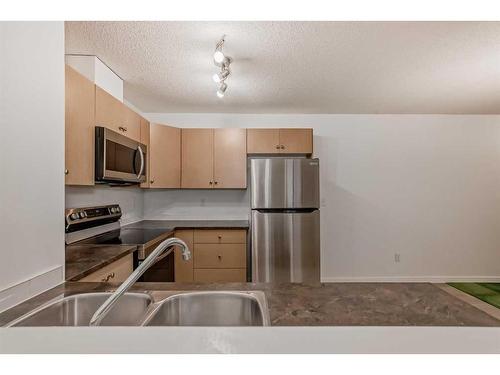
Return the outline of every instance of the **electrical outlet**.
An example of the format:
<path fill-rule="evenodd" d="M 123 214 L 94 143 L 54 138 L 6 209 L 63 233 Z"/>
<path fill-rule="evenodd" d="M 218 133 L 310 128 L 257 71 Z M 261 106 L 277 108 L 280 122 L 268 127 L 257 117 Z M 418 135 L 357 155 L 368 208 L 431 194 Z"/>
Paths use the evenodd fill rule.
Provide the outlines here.
<path fill-rule="evenodd" d="M 395 253 L 394 255 L 394 259 L 395 263 L 399 263 L 400 261 L 400 255 L 399 253 Z"/>

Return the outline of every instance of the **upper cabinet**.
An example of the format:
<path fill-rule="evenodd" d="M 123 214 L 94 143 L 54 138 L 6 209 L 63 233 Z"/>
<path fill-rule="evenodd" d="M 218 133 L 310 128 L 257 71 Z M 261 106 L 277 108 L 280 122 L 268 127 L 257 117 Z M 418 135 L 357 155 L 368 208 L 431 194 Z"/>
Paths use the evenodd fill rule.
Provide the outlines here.
<path fill-rule="evenodd" d="M 95 126 L 103 126 L 137 141 L 140 141 L 140 116 L 130 109 L 117 99 L 99 87 L 95 85 Z"/>
<path fill-rule="evenodd" d="M 247 187 L 246 178 L 246 130 L 242 129 L 220 128 L 222 129 L 182 129 L 182 148 L 181 188 L 228 188 L 243 189 Z"/>
<path fill-rule="evenodd" d="M 247 150 L 248 154 L 273 154 L 277 153 L 284 154 L 313 154 L 313 134 L 312 129 L 297 129 L 247 129 Z"/>
<path fill-rule="evenodd" d="M 247 152 L 253 154 L 258 154 L 279 153 L 280 151 L 279 129 L 247 129 Z"/>
<path fill-rule="evenodd" d="M 123 104 L 122 105 L 122 112 L 123 120 L 122 120 L 124 130 L 121 131 L 121 133 L 130 138 L 140 142 L 141 138 L 141 116 Z"/>
<path fill-rule="evenodd" d="M 149 162 L 150 160 L 149 185 L 150 188 L 180 188 L 181 174 L 181 129 L 158 124 L 150 124 L 149 139 Z"/>
<path fill-rule="evenodd" d="M 214 132 L 213 129 L 182 129 L 181 136 L 181 149 L 182 155 L 181 159 L 182 163 L 181 174 L 181 188 L 213 188 L 213 162 L 214 158 L 213 145 Z"/>
<path fill-rule="evenodd" d="M 246 130 L 237 128 L 218 128 L 214 130 L 214 188 L 246 188 L 247 184 L 247 165 L 246 160 L 247 156 L 246 147 Z"/>
<path fill-rule="evenodd" d="M 94 185 L 94 133 L 95 97 L 95 87 L 94 83 L 90 81 L 70 67 L 66 65 L 65 72 L 65 183 L 69 185 Z"/>

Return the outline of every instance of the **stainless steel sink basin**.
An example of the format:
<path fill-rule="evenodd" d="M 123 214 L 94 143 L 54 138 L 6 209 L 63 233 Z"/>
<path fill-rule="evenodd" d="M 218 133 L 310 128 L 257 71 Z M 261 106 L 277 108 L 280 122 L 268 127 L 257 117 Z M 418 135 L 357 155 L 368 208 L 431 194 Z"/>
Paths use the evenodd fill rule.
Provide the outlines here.
<path fill-rule="evenodd" d="M 263 292 L 258 291 L 246 292 L 211 291 L 209 292 L 180 292 L 163 300 L 149 315 L 145 320 L 143 325 L 150 326 L 262 326 L 270 324 L 265 296 Z"/>
<path fill-rule="evenodd" d="M 112 293 L 89 293 L 87 294 L 78 294 L 53 301 L 33 311 L 11 323 L 9 326 L 88 326 L 91 318 L 94 313 Z M 149 295 L 141 293 L 126 293 L 117 303 L 101 323 L 104 326 L 127 326 L 140 325 L 148 309 L 152 303 L 152 299 Z"/>

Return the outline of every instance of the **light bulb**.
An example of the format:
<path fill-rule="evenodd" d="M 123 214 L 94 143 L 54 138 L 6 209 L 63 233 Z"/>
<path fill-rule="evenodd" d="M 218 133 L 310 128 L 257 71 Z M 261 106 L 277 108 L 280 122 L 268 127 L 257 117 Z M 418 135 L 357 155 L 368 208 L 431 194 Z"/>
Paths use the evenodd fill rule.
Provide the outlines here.
<path fill-rule="evenodd" d="M 214 61 L 219 64 L 221 64 L 224 60 L 225 57 L 221 50 L 216 50 L 214 53 Z"/>
<path fill-rule="evenodd" d="M 217 83 L 219 83 L 221 80 L 219 74 L 215 73 L 212 77 L 214 82 Z"/>

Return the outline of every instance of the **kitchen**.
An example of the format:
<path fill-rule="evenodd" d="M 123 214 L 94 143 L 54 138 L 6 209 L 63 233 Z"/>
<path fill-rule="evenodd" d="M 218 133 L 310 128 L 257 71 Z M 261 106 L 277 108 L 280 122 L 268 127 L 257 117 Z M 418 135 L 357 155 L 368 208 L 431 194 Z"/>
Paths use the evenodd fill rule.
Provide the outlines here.
<path fill-rule="evenodd" d="M 161 337 L 164 352 L 253 351 L 233 333 L 236 326 L 264 326 L 263 330 L 247 332 L 270 353 L 286 342 L 285 352 L 325 352 L 340 350 L 338 328 L 364 327 L 354 334 L 364 343 L 346 350 L 399 352 L 393 345 L 379 349 L 375 327 L 394 337 L 405 328 L 401 352 L 423 351 L 484 352 L 500 325 L 498 310 L 446 284 L 451 282 L 498 283 L 500 270 L 496 260 L 498 211 L 494 210 L 500 185 L 497 142 L 498 116 L 487 104 L 476 102 L 463 114 L 455 103 L 472 99 L 464 93 L 446 101 L 447 91 L 436 90 L 430 100 L 414 101 L 414 94 L 393 83 L 384 87 L 386 95 L 375 104 L 366 76 L 331 79 L 312 71 L 306 82 L 296 74 L 304 69 L 300 60 L 281 66 L 293 49 L 282 35 L 290 33 L 310 51 L 317 51 L 317 62 L 325 70 L 333 56 L 345 55 L 345 61 L 337 60 L 341 72 L 356 55 L 346 44 L 352 43 L 374 59 L 355 69 L 368 72 L 375 86 L 375 71 L 387 63 L 387 55 L 397 56 L 402 45 L 410 45 L 413 54 L 423 54 L 436 35 L 447 39 L 444 47 L 449 55 L 457 54 L 466 34 L 469 55 L 481 52 L 484 43 L 491 43 L 498 24 L 464 23 L 262 22 L 118 22 L 70 21 L 2 25 L 8 40 L 17 40 L 6 47 L 5 56 L 27 56 L 20 46 L 28 47 L 40 58 L 35 70 L 29 59 L 6 59 L 7 108 L 18 109 L 21 102 L 44 103 L 27 112 L 9 111 L 7 121 L 26 124 L 9 130 L 1 160 L 16 160 L 6 168 L 2 210 L 13 214 L 2 219 L 2 234 L 8 246 L 23 244 L 2 267 L 0 323 L 6 344 L 36 352 L 40 348 L 23 340 L 33 328 L 52 327 L 54 352 L 64 352 L 64 343 L 106 331 L 100 351 L 128 352 L 116 342 L 139 334 L 130 327 L 176 332 L 177 343 Z M 250 75 L 265 76 L 266 68 L 272 70 L 271 87 L 261 98 L 247 103 L 241 93 L 259 91 L 246 81 Z M 315 88 L 292 97 L 275 95 L 285 84 Z M 412 53 L 388 65 L 387 76 L 403 66 L 412 71 Z M 475 342 L 451 340 L 458 327 L 492 329 L 466 332 Z M 300 327 L 319 340 L 306 348 L 293 333 Z M 220 332 L 228 332 L 225 350 L 209 339 Z M 421 63 L 426 68 L 445 63 L 431 54 Z M 212 31 L 202 40 L 186 36 L 202 28 Z M 320 50 L 333 34 L 346 42 Z M 417 340 L 421 327 L 428 328 L 432 343 Z M 249 71 L 249 57 L 270 63 Z M 408 80 L 428 96 L 432 90 L 418 85 L 419 75 Z M 68 351 L 88 352 L 85 340 Z M 199 87 L 190 72 L 208 77 Z M 350 100 L 349 84 L 356 87 L 359 98 Z M 160 39 L 170 47 L 160 50 L 151 48 Z M 156 352 L 146 342 L 139 352 Z M 330 88 L 340 84 L 347 92 L 332 92 Z M 386 48 L 385 55 L 376 55 L 376 48 Z M 248 48 L 259 39 L 261 49 Z M 476 80 L 485 79 L 477 66 Z M 243 37 L 254 28 L 257 36 Z M 35 81 L 37 90 L 27 90 Z"/>

